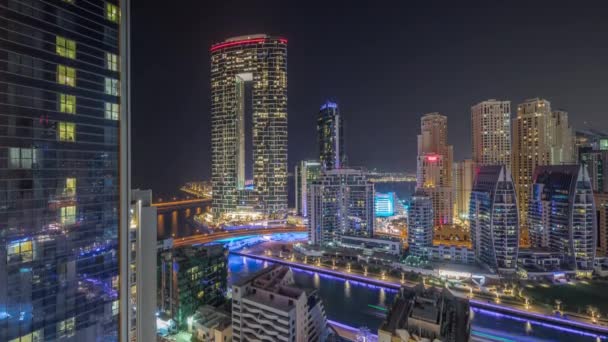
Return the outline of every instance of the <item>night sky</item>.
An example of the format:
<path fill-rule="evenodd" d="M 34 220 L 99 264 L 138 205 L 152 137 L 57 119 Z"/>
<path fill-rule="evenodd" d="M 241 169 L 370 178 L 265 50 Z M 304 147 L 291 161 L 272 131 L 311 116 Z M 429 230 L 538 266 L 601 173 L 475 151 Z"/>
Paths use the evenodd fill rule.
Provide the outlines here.
<path fill-rule="evenodd" d="M 150 189 L 159 194 L 176 192 L 179 185 L 191 180 L 210 179 L 210 121 L 209 46 L 232 36 L 259 33 L 288 37 L 288 66 L 289 170 L 299 160 L 317 157 L 315 119 L 320 105 L 327 99 L 338 101 L 345 121 L 346 152 L 351 165 L 390 171 L 414 171 L 419 118 L 424 113 L 437 111 L 448 116 L 449 142 L 455 145 L 455 160 L 470 158 L 470 105 L 489 98 L 512 100 L 512 116 L 517 104 L 527 98 L 542 97 L 552 102 L 552 108 L 567 110 L 574 128 L 608 128 L 608 4 L 604 1 L 513 1 L 448 2 L 430 1 L 264 1 L 191 0 L 169 1 L 135 0 L 132 15 L 133 186 Z"/>

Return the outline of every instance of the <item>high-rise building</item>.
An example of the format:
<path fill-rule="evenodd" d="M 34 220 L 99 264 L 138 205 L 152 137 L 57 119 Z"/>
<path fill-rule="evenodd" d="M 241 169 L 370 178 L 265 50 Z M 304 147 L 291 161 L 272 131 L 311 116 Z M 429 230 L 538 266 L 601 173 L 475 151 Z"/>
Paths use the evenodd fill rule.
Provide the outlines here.
<path fill-rule="evenodd" d="M 253 189 L 258 195 L 259 204 L 263 211 L 270 214 L 285 211 L 287 206 L 287 39 L 258 34 L 257 35 L 234 37 L 211 47 L 212 182 L 213 190 L 213 201 L 212 210 L 215 216 L 235 210 L 242 196 L 250 198 L 250 194 L 245 193 L 247 180 L 253 179 Z"/>
<path fill-rule="evenodd" d="M 478 165 L 505 165 L 510 168 L 511 164 L 511 105 L 510 101 L 502 101 L 491 99 L 479 103 L 471 107 L 472 140 L 473 156 L 473 161 Z"/>
<path fill-rule="evenodd" d="M 460 162 L 455 162 L 453 165 L 453 177 L 454 209 L 454 218 L 465 225 L 468 224 L 469 208 L 470 197 L 473 185 L 475 173 L 475 164 L 472 160 L 468 159 Z"/>
<path fill-rule="evenodd" d="M 129 174 L 128 58 L 128 1 L 32 1 L 0 0 L 1 42 L 0 56 L 0 224 L 0 341 L 62 341 L 127 340 L 127 312 L 118 313 L 128 307 L 128 284 L 118 279 L 126 279 L 126 253 L 128 246 Z"/>
<path fill-rule="evenodd" d="M 518 106 L 517 117 L 513 119 L 512 164 L 512 170 L 513 178 L 516 188 L 520 213 L 520 221 L 522 238 L 524 243 L 529 243 L 527 221 L 529 200 L 534 171 L 537 166 L 542 165 L 549 165 L 551 156 L 548 123 L 551 117 L 551 105 L 549 101 L 543 99 L 536 98 L 527 100 Z"/>
<path fill-rule="evenodd" d="M 596 206 L 597 220 L 598 229 L 597 256 L 608 257 L 608 193 L 594 193 L 594 201 Z"/>
<path fill-rule="evenodd" d="M 396 204 L 398 201 L 394 192 L 382 193 L 376 192 L 374 199 L 375 217 L 387 217 L 394 216 L 396 212 Z"/>
<path fill-rule="evenodd" d="M 517 263 L 519 240 L 519 234 L 517 198 L 510 171 L 506 166 L 501 165 L 495 166 L 482 166 L 478 168 L 473 189 L 471 194 L 469 218 L 472 244 L 477 262 L 495 271 L 502 272 L 514 271 Z"/>
<path fill-rule="evenodd" d="M 410 255 L 421 257 L 429 255 L 427 249 L 433 245 L 434 228 L 433 219 L 433 212 L 432 199 L 423 193 L 417 192 L 412 196 L 408 210 L 408 221 L 407 225 L 408 233 L 408 242 Z"/>
<path fill-rule="evenodd" d="M 532 246 L 548 248 L 552 252 L 560 254 L 563 264 L 573 268 L 587 270 L 592 269 L 596 251 L 597 229 L 596 211 L 590 179 L 585 167 L 580 165 L 552 165 L 537 167 L 534 176 L 533 190 L 529 207 L 529 221 Z"/>
<path fill-rule="evenodd" d="M 193 316 L 199 307 L 207 304 L 216 306 L 224 303 L 227 284 L 227 251 L 221 243 L 213 245 L 202 245 L 173 248 L 161 251 L 160 260 L 160 308 L 161 312 L 174 320 L 179 327 L 186 327 L 189 318 Z"/>
<path fill-rule="evenodd" d="M 447 117 L 438 113 L 430 113 L 424 115 L 421 120 L 421 133 L 418 137 L 417 182 L 417 189 L 427 194 L 431 199 L 433 204 L 434 222 L 435 225 L 448 225 L 452 224 L 453 212 L 453 195 L 452 172 L 453 150 L 452 146 L 447 145 Z"/>
<path fill-rule="evenodd" d="M 532 177 L 537 166 L 549 165 L 572 164 L 576 159 L 575 139 L 574 134 L 568 122 L 568 114 L 563 111 L 552 111 L 550 102 L 543 99 L 535 98 L 526 100 L 518 106 L 517 116 L 513 121 L 513 175 L 518 195 L 518 203 L 520 210 L 520 221 L 522 228 L 522 234 L 523 242 L 529 242 L 528 235 L 528 208 L 531 192 Z"/>
<path fill-rule="evenodd" d="M 326 101 L 320 108 L 317 120 L 317 131 L 319 147 L 319 156 L 321 164 L 323 170 L 339 169 L 345 166 L 344 135 L 343 120 L 338 105 L 330 101 Z"/>
<path fill-rule="evenodd" d="M 232 286 L 232 315 L 233 341 L 240 342 L 259 340 L 273 341 L 318 342 L 326 341 L 329 333 L 323 303 L 316 290 L 300 289 L 295 283 L 291 268 L 275 265 L 262 270 L 257 274 Z"/>
<path fill-rule="evenodd" d="M 551 112 L 551 117 L 549 121 L 549 127 L 548 132 L 550 151 L 550 165 L 571 164 L 576 162 L 575 154 L 575 139 L 574 132 L 568 121 L 568 113 L 564 111 L 556 110 Z"/>
<path fill-rule="evenodd" d="M 586 166 L 591 180 L 592 188 L 595 193 L 608 192 L 608 151 L 593 150 L 582 152 L 579 157 L 579 160 L 581 164 Z"/>
<path fill-rule="evenodd" d="M 374 184 L 369 181 L 364 171 L 352 169 L 333 169 L 322 173 L 318 179 L 310 184 L 308 188 L 308 221 L 309 239 L 313 244 L 322 245 L 336 242 L 341 235 L 368 237 L 372 237 L 375 218 L 374 211 Z"/>
<path fill-rule="evenodd" d="M 156 339 L 156 328 L 155 324 L 157 307 L 157 262 L 157 208 L 152 205 L 152 190 L 132 190 L 131 195 L 130 225 L 129 229 L 130 253 L 128 254 L 129 274 L 127 278 L 129 283 L 129 341 L 152 341 Z"/>
<path fill-rule="evenodd" d="M 307 198 L 307 191 L 308 185 L 319 177 L 321 170 L 321 164 L 317 161 L 302 161 L 295 167 L 295 201 L 297 214 L 304 217 L 308 217 Z"/>

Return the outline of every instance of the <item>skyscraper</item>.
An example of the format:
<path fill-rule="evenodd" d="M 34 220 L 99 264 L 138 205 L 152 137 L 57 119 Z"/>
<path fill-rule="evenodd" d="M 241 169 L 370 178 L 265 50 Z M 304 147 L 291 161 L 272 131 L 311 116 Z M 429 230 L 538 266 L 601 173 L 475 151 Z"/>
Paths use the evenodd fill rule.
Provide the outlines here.
<path fill-rule="evenodd" d="M 427 248 L 432 247 L 434 231 L 433 216 L 433 210 L 431 198 L 421 192 L 417 192 L 412 197 L 408 210 L 408 242 L 410 255 L 421 257 L 428 254 Z"/>
<path fill-rule="evenodd" d="M 473 161 L 469 159 L 458 162 L 454 162 L 453 167 L 453 181 L 454 205 L 454 217 L 462 223 L 467 224 L 468 222 L 470 197 L 474 181 L 475 167 L 476 167 Z"/>
<path fill-rule="evenodd" d="M 308 219 L 309 241 L 318 245 L 322 245 L 336 242 L 341 235 L 368 237 L 372 237 L 375 218 L 374 211 L 374 184 L 368 181 L 365 171 L 350 169 L 335 169 L 323 172 L 319 178 L 308 186 Z"/>
<path fill-rule="evenodd" d="M 549 101 L 543 99 L 536 98 L 527 100 L 518 106 L 517 117 L 513 119 L 513 156 L 512 171 L 518 198 L 518 204 L 520 212 L 520 223 L 522 230 L 521 232 L 524 244 L 528 242 L 528 231 L 527 218 L 531 187 L 534 171 L 537 166 L 550 164 L 550 141 L 548 136 L 549 132 L 548 123 L 551 117 L 551 105 Z"/>
<path fill-rule="evenodd" d="M 319 154 L 321 163 L 323 170 L 327 170 L 338 169 L 344 167 L 345 159 L 344 144 L 343 121 L 338 105 L 334 102 L 326 101 L 320 108 L 317 121 L 317 131 L 319 147 Z"/>
<path fill-rule="evenodd" d="M 470 223 L 471 238 L 476 260 L 483 265 L 499 272 L 514 271 L 516 267 L 519 241 L 518 230 L 518 213 L 516 193 L 509 169 L 503 165 L 495 166 L 482 166 L 478 168 L 473 189 L 471 194 L 469 219 Z"/>
<path fill-rule="evenodd" d="M 246 181 L 253 178 L 253 190 L 258 194 L 259 204 L 263 211 L 270 214 L 287 210 L 287 39 L 258 34 L 257 35 L 234 37 L 211 47 L 211 105 L 212 127 L 212 169 L 213 203 L 212 210 L 215 216 L 235 210 L 241 199 L 252 197 L 246 191 Z"/>
<path fill-rule="evenodd" d="M 307 191 L 308 185 L 319 177 L 321 170 L 321 164 L 317 161 L 302 161 L 295 167 L 295 202 L 297 214 L 307 218 L 308 213 L 307 206 Z"/>
<path fill-rule="evenodd" d="M 155 314 L 157 310 L 157 239 L 157 208 L 152 205 L 152 190 L 132 190 L 131 195 L 130 226 L 129 225 L 130 251 L 128 255 L 129 273 L 128 279 L 129 283 L 129 341 L 150 341 L 156 339 Z"/>
<path fill-rule="evenodd" d="M 505 165 L 510 168 L 511 162 L 511 105 L 510 101 L 502 101 L 491 99 L 479 103 L 471 107 L 472 142 L 473 156 L 473 161 L 478 165 Z"/>
<path fill-rule="evenodd" d="M 537 166 L 534 176 L 533 190 L 529 207 L 529 221 L 532 246 L 548 248 L 552 252 L 560 254 L 565 265 L 578 269 L 592 269 L 596 251 L 597 231 L 597 220 L 594 199 L 589 176 L 584 166 L 576 165 Z"/>
<path fill-rule="evenodd" d="M 28 1 L 0 0 L 2 28 L 0 55 L 0 215 L 0 341 L 35 341 L 60 340 L 83 341 L 128 339 L 126 310 L 119 318 L 119 309 L 127 310 L 127 290 L 126 274 L 127 260 L 123 257 L 128 249 L 129 173 L 128 58 L 127 1 L 118 2 L 114 0 L 100 2 L 82 1 Z"/>
<path fill-rule="evenodd" d="M 435 225 L 447 225 L 452 224 L 453 210 L 453 195 L 452 172 L 453 150 L 452 146 L 447 145 L 447 117 L 438 113 L 430 113 L 424 115 L 421 120 L 421 133 L 418 137 L 417 182 L 417 189 L 427 194 L 431 199 L 433 204 L 434 222 Z"/>
<path fill-rule="evenodd" d="M 574 132 L 568 121 L 568 113 L 564 111 L 556 110 L 551 112 L 551 118 L 549 121 L 549 133 L 548 131 L 550 150 L 550 161 L 551 165 L 569 164 L 575 163 L 575 139 Z"/>

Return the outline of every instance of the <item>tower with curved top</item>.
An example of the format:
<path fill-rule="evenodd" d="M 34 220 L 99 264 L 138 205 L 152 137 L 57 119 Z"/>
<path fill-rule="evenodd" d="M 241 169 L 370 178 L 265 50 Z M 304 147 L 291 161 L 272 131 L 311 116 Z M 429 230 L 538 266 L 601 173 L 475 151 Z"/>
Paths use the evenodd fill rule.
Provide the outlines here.
<path fill-rule="evenodd" d="M 287 206 L 287 42 L 285 38 L 258 34 L 249 36 L 241 36 L 228 39 L 211 47 L 212 168 L 213 201 L 212 210 L 215 216 L 241 209 L 254 209 L 270 214 L 285 211 Z"/>

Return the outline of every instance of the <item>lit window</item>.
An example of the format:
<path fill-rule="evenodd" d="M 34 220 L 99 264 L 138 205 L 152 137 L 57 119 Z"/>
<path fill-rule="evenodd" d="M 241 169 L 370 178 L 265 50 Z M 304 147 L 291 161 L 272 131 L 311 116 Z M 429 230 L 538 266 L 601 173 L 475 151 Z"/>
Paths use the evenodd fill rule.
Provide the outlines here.
<path fill-rule="evenodd" d="M 109 78 L 105 77 L 105 93 L 109 95 L 118 96 L 120 87 L 119 86 L 119 82 L 117 79 Z"/>
<path fill-rule="evenodd" d="M 65 190 L 65 194 L 69 196 L 74 196 L 76 193 L 76 178 L 66 178 Z"/>
<path fill-rule="evenodd" d="M 76 70 L 74 68 L 65 66 L 63 65 L 58 65 L 57 68 L 57 81 L 59 84 L 66 85 L 74 87 L 75 85 L 76 74 Z"/>
<path fill-rule="evenodd" d="M 119 311 L 119 301 L 117 300 L 112 302 L 112 314 L 114 315 L 118 315 Z"/>
<path fill-rule="evenodd" d="M 59 108 L 60 112 L 72 114 L 75 114 L 76 104 L 76 98 L 74 95 L 60 94 L 59 95 Z"/>
<path fill-rule="evenodd" d="M 76 55 L 76 42 L 73 40 L 67 39 L 63 37 L 59 36 L 56 36 L 56 52 L 59 56 L 66 57 L 71 59 L 75 59 Z"/>
<path fill-rule="evenodd" d="M 76 207 L 74 206 L 68 206 L 66 207 L 61 207 L 60 210 L 60 218 L 61 224 L 66 225 L 70 225 L 75 223 L 76 217 Z"/>
<path fill-rule="evenodd" d="M 36 162 L 35 157 L 35 151 L 31 148 L 22 148 L 12 147 L 8 149 L 9 155 L 9 166 L 8 164 L 9 169 L 31 169 L 33 165 Z"/>
<path fill-rule="evenodd" d="M 106 3 L 106 19 L 115 23 L 119 23 L 120 17 L 120 12 L 117 6 L 113 4 L 109 3 Z"/>
<path fill-rule="evenodd" d="M 118 120 L 119 118 L 119 104 L 112 103 L 106 102 L 105 105 L 105 118 L 111 120 Z"/>
<path fill-rule="evenodd" d="M 59 122 L 57 132 L 58 130 L 58 137 L 59 141 L 64 141 L 71 142 L 75 141 L 75 124 L 71 122 Z"/>
<path fill-rule="evenodd" d="M 112 71 L 118 71 L 118 57 L 117 55 L 112 53 L 106 52 L 106 68 Z"/>

